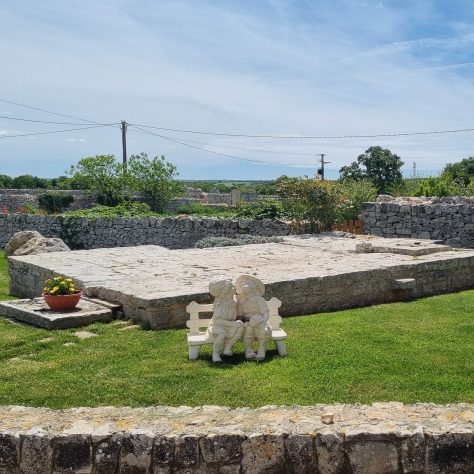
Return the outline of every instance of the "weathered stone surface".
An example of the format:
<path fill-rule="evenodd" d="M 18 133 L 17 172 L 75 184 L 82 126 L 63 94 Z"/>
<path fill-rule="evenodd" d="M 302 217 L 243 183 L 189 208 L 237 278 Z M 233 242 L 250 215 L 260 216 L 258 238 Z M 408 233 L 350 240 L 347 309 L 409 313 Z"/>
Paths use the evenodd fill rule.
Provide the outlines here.
<path fill-rule="evenodd" d="M 55 450 L 54 463 L 54 472 L 63 472 L 72 471 L 78 474 L 88 474 L 92 473 L 92 447 L 90 437 L 86 435 L 71 435 L 58 437 L 54 441 Z"/>
<path fill-rule="evenodd" d="M 242 450 L 243 454 L 242 461 L 242 472 L 245 474 L 266 473 L 283 474 L 287 472 L 285 465 L 285 451 L 284 438 L 280 435 L 272 435 L 252 434 L 242 444 Z"/>
<path fill-rule="evenodd" d="M 6 245 L 4 250 L 6 256 L 33 255 L 52 252 L 59 252 L 70 251 L 69 247 L 59 238 L 47 238 L 42 236 L 39 232 L 33 231 L 22 231 L 14 234 Z"/>
<path fill-rule="evenodd" d="M 55 274 L 63 274 L 74 278 L 88 295 L 122 305 L 125 316 L 144 326 L 156 329 L 171 327 L 184 327 L 187 319 L 186 306 L 193 300 L 199 303 L 209 303 L 212 299 L 206 284 L 215 277 L 240 275 L 245 272 L 265 282 L 265 299 L 276 297 L 282 301 L 281 316 L 304 314 L 389 302 L 460 290 L 474 287 L 474 250 L 451 250 L 428 255 L 413 256 L 390 253 L 355 253 L 355 246 L 361 242 L 381 242 L 388 247 L 389 241 L 369 236 L 349 238 L 330 233 L 316 236 L 285 237 L 281 243 L 275 243 L 223 248 L 170 250 L 155 246 L 146 246 L 57 253 L 53 261 L 46 255 L 10 257 L 11 292 L 16 295 L 30 297 L 41 293 L 43 281 Z M 416 280 L 408 285 L 396 286 L 395 282 L 403 279 Z M 392 244 L 396 247 L 404 241 L 391 239 Z"/>
<path fill-rule="evenodd" d="M 86 298 L 82 298 L 78 305 L 74 310 L 62 312 L 51 311 L 42 298 L 19 300 L 0 302 L 0 311 L 4 315 L 19 321 L 48 329 L 62 329 L 82 326 L 96 322 L 107 322 L 112 319 L 113 315 L 111 310 Z M 75 333 L 80 337 L 80 333 Z"/>
<path fill-rule="evenodd" d="M 23 407 L 0 407 L 0 474 L 43 474 L 72 472 L 85 473 L 220 473 L 332 473 L 383 472 L 436 474 L 443 473 L 473 473 L 474 405 L 468 404 L 439 405 L 429 404 L 405 405 L 393 402 L 368 405 L 320 405 L 304 407 L 263 407 L 257 409 L 214 407 L 81 408 L 63 410 Z M 335 413 L 334 424 L 325 426 L 320 416 L 328 412 Z"/>
<path fill-rule="evenodd" d="M 420 239 L 432 239 L 441 240 L 449 246 L 474 248 L 474 197 L 420 198 L 394 198 L 390 196 L 379 196 L 376 203 L 367 203 L 363 205 L 361 216 L 365 233 L 379 236 L 403 238 L 410 237 Z"/>

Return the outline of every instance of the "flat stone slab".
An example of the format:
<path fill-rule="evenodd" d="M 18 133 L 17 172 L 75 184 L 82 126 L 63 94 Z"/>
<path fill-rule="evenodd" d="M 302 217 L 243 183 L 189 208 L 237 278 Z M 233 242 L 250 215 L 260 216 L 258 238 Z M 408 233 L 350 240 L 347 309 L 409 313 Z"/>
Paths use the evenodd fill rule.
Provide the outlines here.
<path fill-rule="evenodd" d="M 86 250 L 10 258 L 11 292 L 15 295 L 33 297 L 41 293 L 43 282 L 52 275 L 63 274 L 76 280 L 88 296 L 120 304 L 126 317 L 153 328 L 184 327 L 187 316 L 185 309 L 188 302 L 209 303 L 212 299 L 208 291 L 208 283 L 217 276 L 236 277 L 241 274 L 251 274 L 262 280 L 266 288 L 266 300 L 274 296 L 282 301 L 281 315 L 293 315 L 347 308 L 443 293 L 474 287 L 474 250 L 458 249 L 420 255 L 399 254 L 400 247 L 420 246 L 409 239 L 386 239 L 370 236 L 344 236 L 334 233 L 327 234 L 285 237 L 282 242 L 219 248 L 170 250 L 159 246 L 145 246 Z M 358 253 L 355 246 L 363 242 L 395 251 L 389 252 Z M 434 250 L 438 245 L 431 241 L 423 241 L 421 248 Z M 408 285 L 401 285 L 394 280 L 415 279 Z"/>
<path fill-rule="evenodd" d="M 63 312 L 51 311 L 42 297 L 32 299 L 27 299 L 4 302 L 0 302 L 0 313 L 13 319 L 47 329 L 63 329 L 84 326 L 96 322 L 109 322 L 112 318 L 112 310 L 93 302 L 88 299 L 83 297 L 76 308 L 71 311 Z"/>
<path fill-rule="evenodd" d="M 390 253 L 414 256 L 418 256 L 447 251 L 452 250 L 451 246 L 439 244 L 434 241 L 428 240 L 412 239 L 384 238 L 374 242 L 365 242 L 361 243 L 356 246 L 356 251 L 360 253 Z"/>

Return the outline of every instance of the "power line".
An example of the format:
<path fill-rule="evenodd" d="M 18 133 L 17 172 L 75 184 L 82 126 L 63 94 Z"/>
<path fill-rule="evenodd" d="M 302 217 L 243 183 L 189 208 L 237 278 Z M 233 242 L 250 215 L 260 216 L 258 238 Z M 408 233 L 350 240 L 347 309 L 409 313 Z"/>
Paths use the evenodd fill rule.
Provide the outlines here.
<path fill-rule="evenodd" d="M 0 98 L 0 102 L 6 103 L 17 106 L 26 108 L 51 114 L 68 118 L 81 121 L 84 122 L 92 123 L 98 125 L 103 125 L 98 122 L 86 119 L 79 117 L 73 116 L 52 111 L 45 109 L 39 108 L 16 102 L 5 99 Z"/>
<path fill-rule="evenodd" d="M 67 132 L 82 130 L 97 128 L 104 127 L 108 126 L 99 124 L 97 125 L 93 125 L 89 126 L 70 129 L 59 130 L 42 132 L 38 132 L 22 134 L 8 135 L 0 135 L 0 139 L 33 136 L 40 135 L 53 134 Z"/>
<path fill-rule="evenodd" d="M 315 165 L 306 163 L 287 163 L 264 161 L 251 159 L 229 154 L 221 153 L 210 150 L 192 145 L 188 143 L 168 137 L 143 129 L 136 125 L 128 124 L 130 127 L 166 140 L 191 148 L 213 154 L 219 156 L 240 160 L 257 163 L 270 165 L 293 166 L 304 166 L 311 167 Z"/>
<path fill-rule="evenodd" d="M 424 131 L 416 132 L 406 132 L 365 135 L 336 135 L 338 136 L 325 135 L 257 135 L 233 133 L 223 133 L 169 128 L 139 124 L 130 124 L 131 126 L 135 126 L 173 132 L 206 135 L 235 137 L 256 138 L 279 139 L 343 139 L 366 138 L 398 137 L 405 136 L 427 135 L 438 134 L 473 132 L 474 128 L 457 129 L 449 130 Z"/>
<path fill-rule="evenodd" d="M 83 125 L 83 123 L 73 122 L 62 122 L 50 121 L 36 120 L 23 118 L 0 115 L 0 118 L 3 119 L 19 121 L 27 122 L 40 123 L 46 124 L 67 125 Z M 104 124 L 99 124 L 104 126 L 117 125 L 114 123 L 102 123 Z M 90 122 L 93 123 L 95 122 Z"/>

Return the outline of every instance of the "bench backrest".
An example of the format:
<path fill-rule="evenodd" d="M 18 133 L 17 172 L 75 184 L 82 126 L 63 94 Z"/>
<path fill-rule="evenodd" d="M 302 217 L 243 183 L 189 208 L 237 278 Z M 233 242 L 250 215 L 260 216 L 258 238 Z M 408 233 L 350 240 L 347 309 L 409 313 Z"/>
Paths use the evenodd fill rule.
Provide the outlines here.
<path fill-rule="evenodd" d="M 199 329 L 208 327 L 212 319 L 207 318 L 199 319 L 199 313 L 213 313 L 213 304 L 200 304 L 194 301 L 186 307 L 186 311 L 190 314 L 190 319 L 186 322 L 186 326 L 190 329 L 190 334 L 199 334 Z M 281 301 L 273 296 L 267 303 L 270 313 L 268 322 L 272 329 L 273 330 L 279 330 L 282 318 L 279 314 L 279 309 L 281 306 Z"/>

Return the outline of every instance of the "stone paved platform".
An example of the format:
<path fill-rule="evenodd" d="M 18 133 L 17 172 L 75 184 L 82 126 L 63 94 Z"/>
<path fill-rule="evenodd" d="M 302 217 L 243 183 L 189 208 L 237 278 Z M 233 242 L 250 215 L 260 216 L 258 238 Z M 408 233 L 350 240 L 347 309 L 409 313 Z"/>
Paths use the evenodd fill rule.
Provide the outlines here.
<path fill-rule="evenodd" d="M 275 296 L 282 301 L 281 315 L 297 315 L 407 299 L 474 287 L 474 250 L 459 249 L 414 256 L 388 252 L 376 253 L 355 253 L 356 243 L 367 242 L 388 248 L 392 245 L 400 248 L 401 239 L 384 239 L 368 236 L 349 238 L 333 234 L 316 236 L 285 237 L 283 242 L 222 248 L 171 250 L 157 246 L 147 246 L 88 250 L 11 258 L 10 266 L 12 293 L 19 296 L 34 297 L 40 294 L 44 280 L 55 274 L 63 274 L 77 280 L 84 289 L 85 294 L 122 305 L 126 316 L 152 328 L 183 327 L 187 316 L 185 308 L 190 301 L 209 302 L 210 298 L 207 288 L 209 281 L 217 275 L 237 276 L 244 273 L 255 275 L 266 284 L 266 299 Z M 432 241 L 418 241 L 417 248 L 437 247 Z M 398 280 L 412 280 L 409 285 Z"/>
<path fill-rule="evenodd" d="M 60 312 L 56 311 L 51 311 L 41 296 L 39 298 L 0 302 L 0 313 L 16 320 L 47 329 L 63 329 L 84 326 L 96 322 L 110 322 L 113 316 L 112 310 L 82 297 L 77 307 L 72 310 Z"/>

